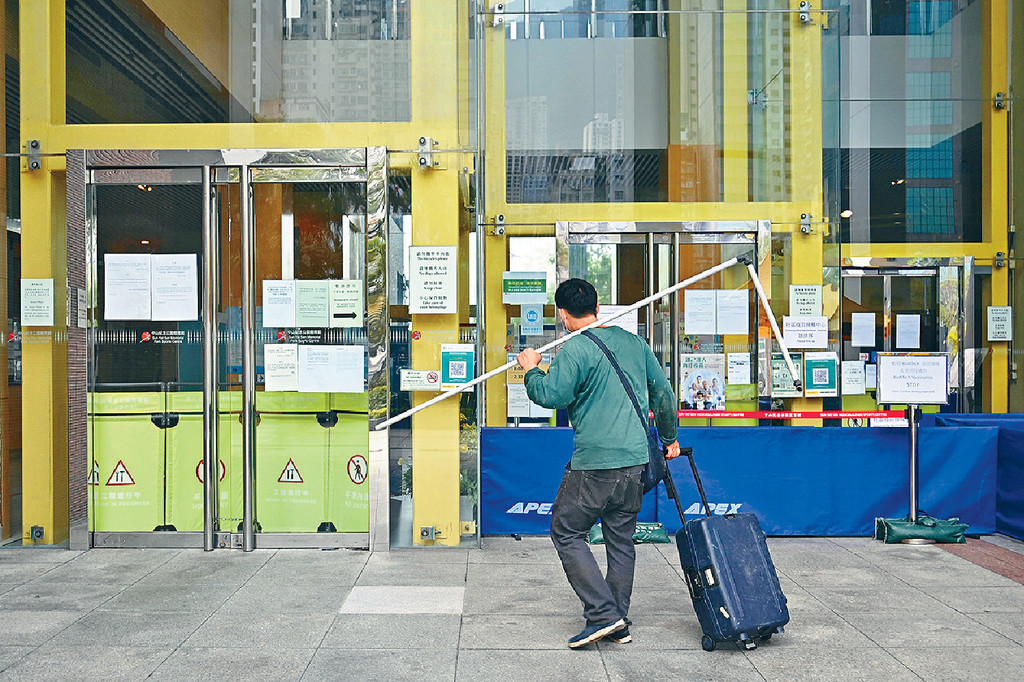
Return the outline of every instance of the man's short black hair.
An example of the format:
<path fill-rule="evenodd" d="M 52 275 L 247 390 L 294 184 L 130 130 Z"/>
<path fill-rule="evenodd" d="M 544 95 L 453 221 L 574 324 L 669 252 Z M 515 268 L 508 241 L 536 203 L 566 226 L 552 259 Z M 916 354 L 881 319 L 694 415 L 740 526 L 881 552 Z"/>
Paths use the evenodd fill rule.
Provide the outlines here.
<path fill-rule="evenodd" d="M 596 315 L 598 299 L 596 290 L 593 285 L 585 280 L 576 277 L 560 283 L 555 293 L 555 304 L 557 308 L 564 309 L 571 316 L 577 318 L 587 317 L 589 315 Z"/>

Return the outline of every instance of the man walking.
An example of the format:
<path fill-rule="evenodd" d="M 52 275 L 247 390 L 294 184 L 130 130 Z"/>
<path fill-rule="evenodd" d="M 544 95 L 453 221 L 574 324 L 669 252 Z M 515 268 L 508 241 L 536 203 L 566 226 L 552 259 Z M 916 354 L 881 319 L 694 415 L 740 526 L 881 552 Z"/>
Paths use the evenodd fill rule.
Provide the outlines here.
<path fill-rule="evenodd" d="M 551 536 L 569 582 L 583 604 L 586 627 L 569 641 L 569 648 L 578 648 L 606 637 L 617 643 L 631 642 L 627 619 L 634 574 L 635 550 L 632 539 L 643 494 L 641 472 L 649 458 L 646 431 L 610 361 L 592 340 L 581 334 L 565 342 L 546 373 L 537 367 L 542 357 L 530 347 L 517 356 L 524 370 L 526 391 L 533 402 L 550 409 L 568 409 L 574 432 L 574 451 L 552 509 Z M 668 446 L 667 459 L 678 456 L 676 404 L 672 389 L 658 360 L 644 341 L 619 327 L 600 327 L 591 331 L 608 347 L 630 383 L 644 414 L 653 408 L 661 441 Z M 598 306 L 596 289 L 584 279 L 570 279 L 557 287 L 555 305 L 566 329 L 573 332 L 597 321 Z M 603 576 L 586 540 L 592 525 L 601 518 L 607 558 L 607 573 Z"/>

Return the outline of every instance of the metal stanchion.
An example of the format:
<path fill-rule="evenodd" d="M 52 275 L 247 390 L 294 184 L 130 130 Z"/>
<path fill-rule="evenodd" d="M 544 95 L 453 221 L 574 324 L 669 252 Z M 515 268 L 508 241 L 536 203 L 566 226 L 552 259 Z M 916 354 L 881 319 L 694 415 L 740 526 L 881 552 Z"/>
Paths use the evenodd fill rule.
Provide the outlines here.
<path fill-rule="evenodd" d="M 909 518 L 911 522 L 916 524 L 918 520 L 918 455 L 919 451 L 918 444 L 918 421 L 920 413 L 919 405 L 908 405 L 906 409 L 910 439 L 909 462 L 909 493 L 910 509 Z M 909 538 L 902 541 L 907 544 L 934 544 L 934 540 L 919 538 Z"/>

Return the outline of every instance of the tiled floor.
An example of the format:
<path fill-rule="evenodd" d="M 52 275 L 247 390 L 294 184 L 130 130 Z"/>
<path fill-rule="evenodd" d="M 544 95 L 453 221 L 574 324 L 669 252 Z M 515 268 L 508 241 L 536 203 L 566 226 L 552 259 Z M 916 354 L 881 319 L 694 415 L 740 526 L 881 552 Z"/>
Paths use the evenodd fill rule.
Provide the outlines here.
<path fill-rule="evenodd" d="M 88 552 L 33 548 L 0 550 L 0 679 L 177 679 L 597 680 L 1024 680 L 1024 586 L 1012 579 L 1017 566 L 1024 566 L 1024 543 L 996 535 L 961 547 L 884 545 L 866 538 L 773 538 L 769 542 L 792 613 L 787 631 L 751 652 L 725 645 L 709 653 L 700 650 L 700 631 L 679 572 L 675 545 L 640 545 L 631 613 L 633 644 L 601 643 L 573 652 L 565 642 L 582 627 L 580 604 L 566 583 L 548 538 L 486 538 L 484 549 L 393 550 L 389 553 L 300 550 L 281 551 L 95 550 Z"/>

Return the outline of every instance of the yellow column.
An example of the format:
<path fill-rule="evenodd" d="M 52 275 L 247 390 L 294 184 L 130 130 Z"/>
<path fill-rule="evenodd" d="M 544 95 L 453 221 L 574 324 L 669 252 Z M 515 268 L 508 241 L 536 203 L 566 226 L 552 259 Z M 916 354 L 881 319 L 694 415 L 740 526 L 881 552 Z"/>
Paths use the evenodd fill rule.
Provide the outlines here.
<path fill-rule="evenodd" d="M 747 25 L 748 15 L 744 13 L 727 13 L 722 15 L 723 31 L 723 74 L 722 78 L 723 96 L 722 112 L 723 124 L 723 152 L 724 202 L 742 202 L 749 200 L 748 173 L 749 163 L 748 118 L 750 108 L 747 101 L 748 69 Z M 747 0 L 724 0 L 723 10 L 747 10 Z"/>
<path fill-rule="evenodd" d="M 1007 226 L 1009 222 L 1008 191 L 1008 115 L 1006 109 L 996 110 L 993 102 L 982 102 L 982 180 L 983 212 L 982 219 L 983 241 L 991 243 L 991 256 L 998 252 L 1008 253 Z M 1007 34 L 1008 4 L 1006 0 L 990 0 L 982 4 L 983 98 L 994 98 L 998 91 L 1008 96 L 1009 83 Z M 1008 408 L 1009 342 L 992 342 L 991 378 L 987 385 L 986 397 L 992 401 L 986 408 L 992 412 L 1006 412 Z M 991 279 L 991 306 L 1009 305 L 1009 269 L 993 267 Z"/>
<path fill-rule="evenodd" d="M 67 384 L 66 311 L 67 304 L 66 265 L 65 185 L 63 173 L 56 172 L 52 157 L 43 157 L 41 170 L 28 171 L 23 163 L 21 179 L 22 245 L 22 278 L 54 278 L 54 326 L 24 329 L 23 336 L 23 536 L 27 541 L 32 525 L 44 527 L 43 545 L 64 541 L 68 535 Z M 65 122 L 65 8 L 63 0 L 25 1 L 20 4 L 20 20 L 21 110 L 21 141 L 39 139 L 43 153 L 64 152 L 49 146 L 49 125 Z"/>
<path fill-rule="evenodd" d="M 416 3 L 411 5 L 412 105 L 413 130 L 418 134 L 435 138 L 438 148 L 455 148 L 458 144 L 458 99 L 452 96 L 459 84 L 457 43 L 459 13 L 455 3 Z M 460 540 L 459 497 L 459 399 L 453 398 L 412 417 L 413 505 L 413 534 L 415 542 L 421 544 L 419 529 L 424 526 L 436 528 L 436 544 L 458 545 Z M 439 165 L 429 170 L 414 169 L 412 176 L 412 244 L 416 246 L 460 246 L 459 156 L 454 154 L 440 154 L 434 156 Z M 412 342 L 411 357 L 413 369 L 441 369 L 441 343 L 458 343 L 459 314 L 441 315 L 412 315 L 412 328 L 421 333 L 421 338 Z M 415 393 L 414 404 L 420 404 L 436 394 Z M 459 259 L 468 258 L 467 254 L 460 250 Z"/>

